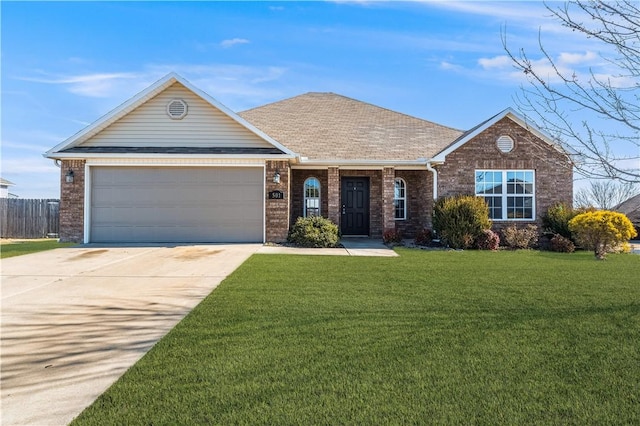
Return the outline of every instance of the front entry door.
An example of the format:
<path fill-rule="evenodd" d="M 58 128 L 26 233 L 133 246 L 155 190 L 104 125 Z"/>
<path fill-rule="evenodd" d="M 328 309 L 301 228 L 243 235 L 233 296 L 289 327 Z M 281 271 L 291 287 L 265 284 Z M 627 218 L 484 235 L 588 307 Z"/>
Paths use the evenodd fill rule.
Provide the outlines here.
<path fill-rule="evenodd" d="M 342 190 L 341 231 L 343 235 L 369 235 L 369 179 L 360 177 L 344 177 L 342 180 Z"/>

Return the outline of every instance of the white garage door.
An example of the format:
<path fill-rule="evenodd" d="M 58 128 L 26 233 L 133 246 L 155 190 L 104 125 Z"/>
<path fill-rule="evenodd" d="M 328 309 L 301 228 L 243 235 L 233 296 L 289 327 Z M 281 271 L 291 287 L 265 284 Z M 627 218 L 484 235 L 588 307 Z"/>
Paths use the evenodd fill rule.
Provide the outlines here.
<path fill-rule="evenodd" d="M 263 242 L 263 167 L 91 167 L 91 185 L 90 242 Z"/>

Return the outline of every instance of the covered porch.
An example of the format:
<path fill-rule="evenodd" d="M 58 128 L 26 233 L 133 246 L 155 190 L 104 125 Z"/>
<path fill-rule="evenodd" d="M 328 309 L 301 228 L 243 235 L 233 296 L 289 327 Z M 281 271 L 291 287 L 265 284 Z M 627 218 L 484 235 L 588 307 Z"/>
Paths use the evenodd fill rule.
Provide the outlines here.
<path fill-rule="evenodd" d="M 384 230 L 395 229 L 401 231 L 404 236 L 409 238 L 414 236 L 416 231 L 423 228 L 431 228 L 431 217 L 433 205 L 433 174 L 424 168 L 374 167 L 358 167 L 329 166 L 325 167 L 294 167 L 291 171 L 290 200 L 291 198 L 290 225 L 298 218 L 314 215 L 322 215 L 337 224 L 343 236 L 360 236 L 374 238 L 382 238 Z"/>

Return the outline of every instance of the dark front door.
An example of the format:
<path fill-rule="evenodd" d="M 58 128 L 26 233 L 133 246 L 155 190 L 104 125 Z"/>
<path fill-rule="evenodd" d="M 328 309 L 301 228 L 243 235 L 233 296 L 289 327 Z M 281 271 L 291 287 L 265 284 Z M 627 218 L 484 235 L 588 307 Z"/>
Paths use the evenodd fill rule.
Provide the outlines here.
<path fill-rule="evenodd" d="M 342 179 L 342 206 L 341 231 L 343 235 L 369 235 L 369 179 L 360 177 L 346 177 Z"/>

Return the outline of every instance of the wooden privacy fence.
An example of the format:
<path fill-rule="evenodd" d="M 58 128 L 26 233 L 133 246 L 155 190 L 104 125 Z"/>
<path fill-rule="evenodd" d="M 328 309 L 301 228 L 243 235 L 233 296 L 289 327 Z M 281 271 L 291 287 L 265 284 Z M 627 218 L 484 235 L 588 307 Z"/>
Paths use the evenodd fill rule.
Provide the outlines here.
<path fill-rule="evenodd" d="M 44 238 L 48 237 L 57 238 L 59 230 L 59 200 L 55 199 L 34 199 L 0 198 L 0 236 L 3 238 Z"/>

